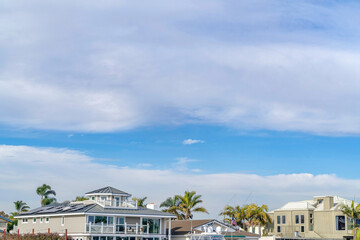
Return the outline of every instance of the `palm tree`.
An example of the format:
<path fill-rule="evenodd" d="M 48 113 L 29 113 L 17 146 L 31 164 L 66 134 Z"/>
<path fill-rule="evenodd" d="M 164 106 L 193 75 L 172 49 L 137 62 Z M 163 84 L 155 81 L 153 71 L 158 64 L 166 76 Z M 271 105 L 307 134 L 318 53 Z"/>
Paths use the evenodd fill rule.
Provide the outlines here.
<path fill-rule="evenodd" d="M 16 211 L 16 215 L 20 214 L 20 213 L 28 211 L 29 207 L 30 208 L 25 202 L 21 201 L 18 201 L 14 202 L 14 203 Z"/>
<path fill-rule="evenodd" d="M 196 207 L 198 204 L 203 202 L 201 199 L 202 196 L 200 195 L 196 195 L 196 192 L 194 191 L 185 191 L 185 192 L 184 196 L 178 195 L 174 196 L 178 198 L 179 198 L 180 202 L 179 206 L 179 210 L 184 214 L 184 219 L 187 220 L 194 218 L 192 212 L 197 212 L 208 213 L 208 211 L 203 207 Z"/>
<path fill-rule="evenodd" d="M 351 204 L 351 206 L 349 206 L 345 204 L 341 204 L 340 207 L 341 210 L 343 214 L 344 214 L 348 217 L 352 219 L 353 224 L 352 231 L 353 235 L 353 239 L 356 239 L 355 230 L 355 220 L 359 218 L 360 216 L 360 204 L 357 204 L 355 207 L 355 204 L 354 199 Z"/>
<path fill-rule="evenodd" d="M 255 204 L 251 204 L 248 209 L 248 219 L 251 226 L 259 226 L 259 232 L 261 236 L 261 227 L 266 225 L 267 223 L 271 223 L 271 219 L 268 213 L 268 206 L 263 204 L 262 206 L 259 206 Z"/>
<path fill-rule="evenodd" d="M 89 200 L 89 199 L 83 196 L 77 196 L 75 200 L 73 201 L 84 201 Z"/>
<path fill-rule="evenodd" d="M 161 211 L 166 212 L 176 215 L 178 220 L 183 220 L 184 218 L 184 214 L 179 212 L 180 208 L 180 199 L 176 196 L 175 196 L 172 198 L 170 197 L 165 200 L 165 201 L 160 204 L 160 207 L 166 208 Z"/>
<path fill-rule="evenodd" d="M 133 197 L 132 199 L 135 203 L 136 201 L 137 206 L 140 207 L 145 207 L 146 203 L 145 205 L 145 202 L 147 198 L 148 197 L 139 198 Z"/>
<path fill-rule="evenodd" d="M 56 196 L 56 192 L 55 191 L 51 189 L 51 186 L 44 184 L 43 185 L 38 187 L 36 191 L 36 192 L 40 197 L 41 195 L 41 206 L 47 205 L 52 203 L 56 202 L 56 198 L 50 195 L 52 195 Z"/>
<path fill-rule="evenodd" d="M 245 229 L 248 227 L 244 224 L 247 220 L 248 205 L 245 205 L 241 207 L 239 205 L 233 206 L 226 205 L 224 208 L 224 209 L 220 214 L 227 218 L 223 219 L 233 225 L 235 225 L 235 224 L 241 228 Z M 235 223 L 232 222 L 235 221 Z"/>

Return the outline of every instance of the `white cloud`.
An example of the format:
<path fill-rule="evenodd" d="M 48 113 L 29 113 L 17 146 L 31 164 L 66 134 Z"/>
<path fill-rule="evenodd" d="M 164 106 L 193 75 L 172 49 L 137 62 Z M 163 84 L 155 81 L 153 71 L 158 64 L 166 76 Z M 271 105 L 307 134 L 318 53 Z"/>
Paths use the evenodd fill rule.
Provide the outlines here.
<path fill-rule="evenodd" d="M 94 189 L 110 185 L 131 193 L 136 196 L 148 196 L 149 201 L 159 203 L 169 196 L 181 193 L 185 190 L 194 190 L 203 195 L 204 205 L 212 215 L 198 217 L 218 217 L 218 213 L 225 204 L 244 204 L 251 192 L 251 196 L 247 202 L 265 203 L 269 205 L 271 209 L 279 207 L 288 201 L 310 199 L 315 195 L 335 194 L 352 199 L 354 195 L 359 197 L 360 189 L 360 179 L 344 179 L 331 174 L 314 175 L 305 173 L 262 176 L 255 174 L 231 173 L 202 174 L 190 172 L 181 172 L 174 170 L 153 170 L 123 167 L 96 163 L 94 159 L 80 152 L 66 149 L 50 148 L 40 148 L 25 146 L 17 146 L 1 145 L 0 150 L 0 165 L 2 166 L 0 178 L 0 192 L 3 193 L 0 202 L 0 209 L 8 212 L 13 211 L 13 201 L 22 200 L 26 202 L 33 208 L 39 206 L 39 198 L 35 192 L 36 187 L 44 183 L 50 184 L 57 192 L 57 197 L 59 201 L 71 200 L 77 196 Z M 187 162 L 192 160 L 184 159 L 178 161 Z"/>
<path fill-rule="evenodd" d="M 204 143 L 204 141 L 202 140 L 191 139 L 187 139 L 183 141 L 184 146 L 185 145 L 189 145 L 199 143 Z"/>
<path fill-rule="evenodd" d="M 1 53 L 0 88 L 0 123 L 24 128 L 51 129 L 74 132 L 81 131 L 101 132 L 122 130 L 151 125 L 197 123 L 222 125 L 245 129 L 260 129 L 300 131 L 322 134 L 358 134 L 360 113 L 354 104 L 360 101 L 360 85 L 358 80 L 360 59 L 360 50 L 350 48 L 358 45 L 357 3 L 323 5 L 312 1 L 303 2 L 265 1 L 236 1 L 226 4 L 219 0 L 197 1 L 182 1 L 176 4 L 161 0 L 151 1 L 151 11 L 147 11 L 150 5 L 133 1 L 108 1 L 99 5 L 81 1 L 77 2 L 65 1 L 49 4 L 36 1 L 29 5 L 14 1 L 4 1 L 0 31 L 5 33 L 0 38 Z"/>

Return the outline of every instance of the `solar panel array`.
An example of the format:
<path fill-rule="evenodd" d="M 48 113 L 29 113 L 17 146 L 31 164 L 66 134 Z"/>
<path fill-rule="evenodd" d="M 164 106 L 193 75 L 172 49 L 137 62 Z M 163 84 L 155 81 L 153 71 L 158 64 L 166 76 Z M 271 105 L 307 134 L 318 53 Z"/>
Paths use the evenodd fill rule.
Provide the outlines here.
<path fill-rule="evenodd" d="M 94 206 L 93 205 L 77 204 L 53 204 L 55 205 L 51 205 L 38 208 L 22 214 L 23 215 L 30 215 L 35 214 L 39 215 L 42 214 L 46 214 L 51 213 L 49 214 L 60 213 L 66 213 L 77 212 L 83 210 L 85 211 L 90 208 Z"/>

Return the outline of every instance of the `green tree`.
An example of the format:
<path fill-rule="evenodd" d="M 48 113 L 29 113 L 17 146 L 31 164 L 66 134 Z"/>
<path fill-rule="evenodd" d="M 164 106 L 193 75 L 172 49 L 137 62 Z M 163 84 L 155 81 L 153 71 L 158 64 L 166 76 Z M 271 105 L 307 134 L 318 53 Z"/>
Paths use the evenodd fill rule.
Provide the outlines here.
<path fill-rule="evenodd" d="M 247 215 L 248 220 L 251 226 L 259 226 L 259 231 L 263 225 L 264 227 L 267 223 L 271 223 L 271 218 L 267 212 L 268 212 L 268 206 L 264 204 L 260 206 L 259 206 L 255 204 L 251 204 L 248 208 Z M 260 235 L 261 235 L 261 231 L 260 230 Z"/>
<path fill-rule="evenodd" d="M 352 233 L 354 238 L 352 239 L 356 239 L 356 227 L 355 220 L 359 218 L 360 216 L 360 204 L 357 204 L 355 207 L 355 203 L 356 202 L 352 201 L 351 206 L 349 206 L 345 204 L 342 204 L 341 203 L 340 208 L 343 214 L 352 219 L 353 226 L 352 227 Z"/>
<path fill-rule="evenodd" d="M 208 211 L 203 207 L 197 207 L 198 204 L 203 202 L 201 199 L 202 196 L 200 195 L 196 195 L 196 192 L 194 191 L 185 191 L 185 192 L 184 196 L 178 195 L 175 196 L 180 199 L 179 209 L 184 215 L 184 219 L 187 220 L 192 219 L 193 217 L 193 212 L 197 212 L 208 213 Z"/>
<path fill-rule="evenodd" d="M 144 207 L 146 206 L 145 202 L 147 198 L 148 197 L 139 198 L 133 197 L 132 199 L 135 203 L 136 201 L 137 206 L 140 207 Z"/>
<path fill-rule="evenodd" d="M 164 202 L 163 201 L 160 205 L 161 208 L 166 208 L 161 211 L 166 212 L 176 215 L 178 220 L 183 220 L 184 218 L 184 214 L 178 211 L 182 211 L 180 209 L 180 199 L 176 196 L 175 195 L 172 199 L 171 197 L 167 198 Z"/>
<path fill-rule="evenodd" d="M 77 196 L 74 201 L 85 201 L 89 199 L 83 196 Z"/>
<path fill-rule="evenodd" d="M 20 214 L 20 213 L 28 211 L 30 207 L 24 202 L 22 201 L 18 201 L 14 202 L 16 213 L 16 215 Z"/>
<path fill-rule="evenodd" d="M 222 215 L 226 218 L 224 220 L 233 225 L 233 221 L 235 221 L 237 226 L 246 230 L 247 229 L 247 225 L 245 223 L 247 222 L 248 210 L 249 205 L 245 205 L 241 207 L 238 205 L 234 206 L 226 205 L 220 215 Z"/>
<path fill-rule="evenodd" d="M 44 184 L 43 185 L 38 187 L 36 190 L 37 195 L 41 196 L 41 206 L 48 205 L 56 202 L 56 198 L 53 196 L 56 196 L 56 192 L 55 191 L 51 189 L 51 186 Z"/>

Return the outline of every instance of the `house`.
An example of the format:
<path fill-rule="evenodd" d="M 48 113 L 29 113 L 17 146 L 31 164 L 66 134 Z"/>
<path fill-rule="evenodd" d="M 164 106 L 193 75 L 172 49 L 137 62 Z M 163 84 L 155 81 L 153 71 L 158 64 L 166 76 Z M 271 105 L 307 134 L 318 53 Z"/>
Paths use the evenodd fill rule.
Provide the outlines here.
<path fill-rule="evenodd" d="M 172 239 L 177 240 L 190 240 L 192 234 L 212 233 L 216 233 L 220 235 L 224 236 L 225 239 L 233 240 L 240 239 L 247 239 L 251 240 L 252 239 L 256 240 L 260 238 L 260 235 L 238 230 L 233 227 L 222 222 L 214 219 L 204 219 L 202 220 L 179 220 L 171 221 L 171 233 Z M 167 224 L 167 229 L 169 229 L 169 224 Z"/>
<path fill-rule="evenodd" d="M 5 233 L 6 232 L 7 226 L 8 223 L 13 221 L 5 217 L 1 216 L 0 217 L 0 233 L 3 233 L 5 229 Z"/>
<path fill-rule="evenodd" d="M 90 200 L 60 204 L 54 204 L 41 207 L 20 214 L 15 217 L 18 219 L 18 227 L 20 234 L 33 233 L 54 233 L 65 234 L 65 232 L 75 240 L 156 240 L 171 239 L 171 236 L 166 236 L 166 222 L 172 218 L 176 218 L 176 216 L 168 213 L 138 206 L 129 200 L 132 195 L 112 187 L 105 187 L 86 193 Z"/>
<path fill-rule="evenodd" d="M 296 237 L 309 238 L 341 238 L 352 235 L 352 221 L 342 213 L 341 208 L 343 204 L 350 206 L 352 201 L 336 196 L 316 196 L 311 200 L 307 200 L 295 202 L 290 202 L 284 205 L 284 206 L 269 213 L 273 221 L 273 223 L 268 226 L 269 230 L 269 235 L 273 235 L 281 237 L 292 238 Z"/>

